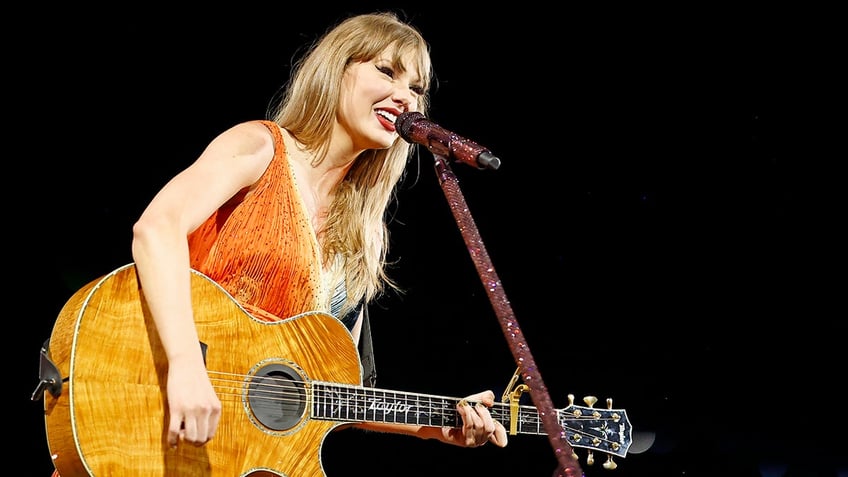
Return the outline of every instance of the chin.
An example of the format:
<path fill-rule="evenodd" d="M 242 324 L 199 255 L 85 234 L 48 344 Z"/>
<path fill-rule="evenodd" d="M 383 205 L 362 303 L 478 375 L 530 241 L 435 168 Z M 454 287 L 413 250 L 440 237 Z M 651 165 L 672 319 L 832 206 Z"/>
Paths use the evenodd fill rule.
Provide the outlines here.
<path fill-rule="evenodd" d="M 372 138 L 370 149 L 387 149 L 393 146 L 401 138 L 397 135 L 392 135 L 392 137 L 388 137 Z"/>

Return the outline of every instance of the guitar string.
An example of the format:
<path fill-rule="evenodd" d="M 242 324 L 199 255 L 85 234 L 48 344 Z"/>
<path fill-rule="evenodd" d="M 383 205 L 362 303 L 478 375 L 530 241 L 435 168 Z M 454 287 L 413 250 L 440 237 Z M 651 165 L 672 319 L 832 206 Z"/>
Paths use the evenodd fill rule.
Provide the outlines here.
<path fill-rule="evenodd" d="M 304 393 L 310 392 L 314 396 L 313 406 L 322 403 L 326 405 L 343 400 L 365 403 L 366 398 L 399 393 L 395 391 L 373 388 L 365 388 L 339 383 L 331 383 L 296 380 L 271 376 L 264 376 L 259 380 L 245 381 L 251 376 L 211 371 L 210 378 L 216 383 L 215 387 L 225 393 L 221 395 L 242 399 L 246 383 L 251 397 L 268 402 L 293 403 L 304 403 Z M 440 426 L 450 422 L 453 427 L 459 427 L 458 414 L 454 406 L 460 399 L 443 396 L 437 396 L 403 392 L 401 397 L 395 396 L 395 400 L 425 411 L 417 414 L 441 416 Z M 609 446 L 621 445 L 620 441 L 609 439 L 604 429 L 599 429 L 600 435 L 589 432 L 583 427 L 569 427 L 568 422 L 594 421 L 606 423 L 623 424 L 620 410 L 592 408 L 583 408 L 593 413 L 587 415 L 558 410 L 563 418 L 559 420 L 564 429 L 580 436 L 585 435 L 598 439 Z M 523 432 L 527 432 L 526 427 L 536 428 L 538 434 L 545 434 L 542 420 L 537 409 L 531 406 L 520 406 L 518 420 Z M 503 423 L 509 416 L 510 404 L 496 402 L 489 410 L 495 418 Z M 358 419 L 337 417 L 341 420 L 357 423 Z M 426 399 L 409 399 L 404 396 L 414 396 Z M 433 400 L 438 400 L 442 404 L 433 406 Z M 612 418 L 603 416 L 612 413 Z M 434 425 L 432 418 L 429 425 Z M 363 416 L 368 411 L 363 410 Z"/>

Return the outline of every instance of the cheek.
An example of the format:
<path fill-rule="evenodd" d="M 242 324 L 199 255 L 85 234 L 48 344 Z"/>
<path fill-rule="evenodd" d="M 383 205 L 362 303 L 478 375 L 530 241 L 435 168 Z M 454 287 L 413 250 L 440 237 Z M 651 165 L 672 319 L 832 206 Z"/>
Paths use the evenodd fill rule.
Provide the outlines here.
<path fill-rule="evenodd" d="M 391 84 L 379 78 L 361 72 L 358 74 L 350 74 L 345 76 L 341 86 L 341 103 L 346 103 L 351 106 L 358 104 L 362 107 L 366 107 L 370 109 L 372 105 L 382 100 L 391 95 Z"/>
<path fill-rule="evenodd" d="M 361 93 L 358 93 L 357 82 L 355 78 L 350 75 L 346 75 L 342 81 L 339 93 L 338 115 L 340 120 L 344 123 L 353 115 L 356 110 L 357 101 Z"/>
<path fill-rule="evenodd" d="M 373 102 L 377 102 L 391 95 L 393 85 L 380 74 L 376 70 L 372 71 L 364 68 L 360 68 L 353 74 L 349 77 L 350 91 L 355 95 L 367 98 Z"/>
<path fill-rule="evenodd" d="M 360 87 L 358 90 L 359 94 L 370 99 L 374 102 L 376 102 L 390 96 L 392 92 L 392 85 L 386 81 L 374 78 L 367 80 L 361 80 L 356 84 Z"/>

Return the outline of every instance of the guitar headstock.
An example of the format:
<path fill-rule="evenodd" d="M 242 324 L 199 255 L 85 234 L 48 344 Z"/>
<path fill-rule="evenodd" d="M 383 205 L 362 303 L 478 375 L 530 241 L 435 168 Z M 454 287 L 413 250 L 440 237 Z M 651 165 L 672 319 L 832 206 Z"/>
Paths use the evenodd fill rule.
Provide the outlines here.
<path fill-rule="evenodd" d="M 568 442 L 572 447 L 590 449 L 587 463 L 591 466 L 594 462 L 592 451 L 599 451 L 610 455 L 610 459 L 604 464 L 604 468 L 613 469 L 617 466 L 611 459 L 612 456 L 626 457 L 627 451 L 632 443 L 632 428 L 626 413 L 625 409 L 612 409 L 612 400 L 607 398 L 607 408 L 595 408 L 594 404 L 598 401 L 596 397 L 590 396 L 584 398 L 585 406 L 574 405 L 574 396 L 569 394 L 569 405 L 557 412 L 560 425 L 567 438 Z"/>

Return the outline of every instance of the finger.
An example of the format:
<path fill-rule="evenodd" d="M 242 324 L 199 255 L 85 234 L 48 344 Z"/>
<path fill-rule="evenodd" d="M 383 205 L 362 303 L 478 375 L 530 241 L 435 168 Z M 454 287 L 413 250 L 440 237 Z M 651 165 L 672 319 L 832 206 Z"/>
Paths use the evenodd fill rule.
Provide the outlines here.
<path fill-rule="evenodd" d="M 495 401 L 495 395 L 491 390 L 480 393 L 480 400 L 487 408 L 493 406 Z"/>
<path fill-rule="evenodd" d="M 469 421 L 473 421 L 473 428 L 469 430 L 473 437 L 473 446 L 478 447 L 486 444 L 496 429 L 496 424 L 491 415 L 487 407 L 481 403 L 477 403 L 469 413 Z"/>
<path fill-rule="evenodd" d="M 500 443 L 501 436 L 497 436 L 496 434 L 499 430 L 499 428 L 503 430 L 503 434 L 505 437 L 505 430 L 502 424 L 493 419 L 489 410 L 486 406 L 481 403 L 475 407 L 481 422 L 481 439 L 478 441 L 479 445 L 484 445 L 486 442 L 491 441 L 503 447 Z"/>
<path fill-rule="evenodd" d="M 201 446 L 208 442 L 208 419 L 205 417 L 200 417 L 195 419 L 195 433 L 193 443 L 196 446 Z"/>
<path fill-rule="evenodd" d="M 495 422 L 491 415 L 489 409 L 482 403 L 478 403 L 475 407 L 475 411 L 479 419 L 481 426 L 480 426 L 487 434 L 491 434 L 495 429 Z"/>
<path fill-rule="evenodd" d="M 188 443 L 196 444 L 197 440 L 197 417 L 184 418 L 181 440 Z"/>
<path fill-rule="evenodd" d="M 220 412 L 216 410 L 217 409 L 213 407 L 203 411 L 205 411 L 198 423 L 198 445 L 204 445 L 210 441 L 215 432 L 218 420 L 220 417 Z"/>
<path fill-rule="evenodd" d="M 171 448 L 175 448 L 180 440 L 182 439 L 181 433 L 182 429 L 182 416 L 177 414 L 171 414 L 169 420 L 169 424 L 167 434 L 167 439 L 168 443 Z"/>
<path fill-rule="evenodd" d="M 480 428 L 483 424 L 473 406 L 469 405 L 466 400 L 461 400 L 457 406 L 457 409 L 463 421 L 462 432 L 463 442 L 466 447 L 475 447 L 478 443 L 478 441 L 475 429 Z"/>
<path fill-rule="evenodd" d="M 505 428 L 500 422 L 496 422 L 494 431 L 489 437 L 489 441 L 498 446 L 499 447 L 505 447 L 508 442 L 508 437 L 507 432 Z"/>
<path fill-rule="evenodd" d="M 210 429 L 207 437 L 207 441 L 212 439 L 215 434 L 219 424 L 221 415 L 220 410 L 212 413 L 210 417 L 209 428 Z"/>
<path fill-rule="evenodd" d="M 495 397 L 493 392 L 491 390 L 482 392 L 466 397 L 466 401 L 477 403 L 483 403 L 487 407 L 491 407 L 495 401 Z"/>

